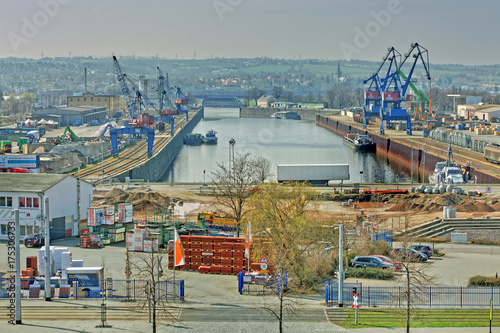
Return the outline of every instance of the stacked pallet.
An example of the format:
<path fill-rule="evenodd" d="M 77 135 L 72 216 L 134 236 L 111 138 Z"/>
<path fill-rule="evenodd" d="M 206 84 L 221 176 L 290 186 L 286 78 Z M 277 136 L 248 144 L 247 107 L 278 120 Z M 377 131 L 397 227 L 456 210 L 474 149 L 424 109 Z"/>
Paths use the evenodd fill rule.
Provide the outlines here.
<path fill-rule="evenodd" d="M 28 256 L 26 259 L 26 266 L 27 268 L 31 268 L 33 271 L 33 276 L 38 276 L 38 260 L 37 262 L 38 257 L 36 256 Z"/>
<path fill-rule="evenodd" d="M 240 272 L 245 269 L 246 261 L 244 257 L 245 247 L 245 238 L 239 238 L 218 237 L 208 236 L 180 236 L 181 241 L 185 254 L 185 265 L 177 266 L 175 269 L 197 271 L 200 273 L 225 274 L 232 274 L 236 275 Z M 169 268 L 173 270 L 173 249 L 169 248 Z"/>
<path fill-rule="evenodd" d="M 128 232 L 126 235 L 126 246 L 127 250 L 137 252 L 158 252 L 158 244 L 159 246 L 158 238 L 151 236 L 148 228 L 143 225 L 137 225 L 136 229 L 132 232 Z"/>

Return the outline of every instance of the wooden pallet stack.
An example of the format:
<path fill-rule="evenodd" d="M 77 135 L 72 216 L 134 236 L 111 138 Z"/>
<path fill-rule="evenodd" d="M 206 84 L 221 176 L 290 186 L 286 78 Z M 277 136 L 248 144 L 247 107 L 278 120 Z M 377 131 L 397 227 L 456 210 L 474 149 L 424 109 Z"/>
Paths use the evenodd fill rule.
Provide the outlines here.
<path fill-rule="evenodd" d="M 197 271 L 201 273 L 236 275 L 240 272 L 245 269 L 246 261 L 244 257 L 245 247 L 245 238 L 234 238 L 211 236 L 180 236 L 182 247 L 183 245 L 185 256 L 185 265 L 177 266 L 176 269 L 183 270 Z M 169 268 L 173 270 L 173 249 L 169 248 Z"/>

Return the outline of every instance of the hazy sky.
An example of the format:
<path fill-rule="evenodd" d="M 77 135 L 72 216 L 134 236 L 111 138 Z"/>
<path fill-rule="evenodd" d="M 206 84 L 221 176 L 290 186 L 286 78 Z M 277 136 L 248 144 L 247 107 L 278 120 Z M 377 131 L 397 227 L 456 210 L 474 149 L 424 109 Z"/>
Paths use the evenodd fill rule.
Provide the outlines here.
<path fill-rule="evenodd" d="M 275 58 L 356 59 L 380 61 L 389 46 L 393 46 L 402 53 L 408 50 L 412 41 L 417 41 L 428 49 L 431 63 L 486 64 L 499 63 L 500 46 L 498 42 L 500 2 L 493 0 L 236 0 L 0 0 L 0 58 L 12 56 L 38 58 L 43 54 L 50 57 L 74 55 L 110 56 L 113 52 L 118 55 L 154 56 L 190 59 L 196 54 L 196 59 L 214 57 L 255 57 L 266 56 Z"/>

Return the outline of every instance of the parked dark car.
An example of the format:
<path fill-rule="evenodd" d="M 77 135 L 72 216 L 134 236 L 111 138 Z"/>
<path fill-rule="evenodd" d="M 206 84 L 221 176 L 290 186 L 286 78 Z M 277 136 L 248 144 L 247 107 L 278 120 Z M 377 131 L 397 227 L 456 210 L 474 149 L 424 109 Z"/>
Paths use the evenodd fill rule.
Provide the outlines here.
<path fill-rule="evenodd" d="M 406 260 L 413 261 L 419 261 L 423 262 L 428 260 L 428 258 L 426 254 L 419 252 L 411 248 L 395 248 L 391 253 L 391 258 L 395 258 L 396 260 L 403 261 L 408 261 Z"/>
<path fill-rule="evenodd" d="M 39 247 L 44 246 L 44 243 L 45 239 L 43 234 L 32 234 L 25 237 L 23 242 L 26 247 Z"/>
<path fill-rule="evenodd" d="M 364 267 L 369 268 L 379 268 L 386 269 L 395 270 L 395 266 L 390 263 L 386 262 L 383 260 L 379 258 L 370 256 L 356 256 L 351 262 L 352 267 L 360 268 Z"/>
<path fill-rule="evenodd" d="M 426 254 L 429 259 L 433 254 L 433 251 L 431 247 L 432 246 L 426 245 L 413 245 L 412 248 L 413 249 L 419 252 Z"/>

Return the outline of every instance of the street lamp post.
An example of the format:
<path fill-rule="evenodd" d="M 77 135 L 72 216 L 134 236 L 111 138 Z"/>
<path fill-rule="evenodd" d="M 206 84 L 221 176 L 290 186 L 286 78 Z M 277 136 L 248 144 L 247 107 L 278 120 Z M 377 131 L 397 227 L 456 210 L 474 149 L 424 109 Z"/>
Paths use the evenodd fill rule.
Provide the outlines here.
<path fill-rule="evenodd" d="M 102 170 L 102 183 L 104 183 L 104 165 L 103 161 L 104 151 L 104 141 L 102 141 L 102 150 L 101 154 Z"/>
<path fill-rule="evenodd" d="M 229 159 L 228 164 L 229 162 L 229 167 L 230 173 L 233 167 L 234 169 L 234 146 L 236 142 L 234 139 L 230 139 L 229 142 Z"/>
<path fill-rule="evenodd" d="M 414 160 L 413 153 L 413 141 L 411 141 L 411 182 L 413 185 L 413 158 Z"/>
<path fill-rule="evenodd" d="M 423 172 L 422 180 L 422 184 L 426 183 L 425 182 L 425 156 L 426 144 L 424 144 L 423 147 L 423 168 L 422 172 Z"/>
<path fill-rule="evenodd" d="M 343 225 L 341 224 L 337 227 L 339 227 L 339 280 L 338 297 L 339 307 L 343 307 L 343 283 L 344 279 L 343 262 Z"/>

